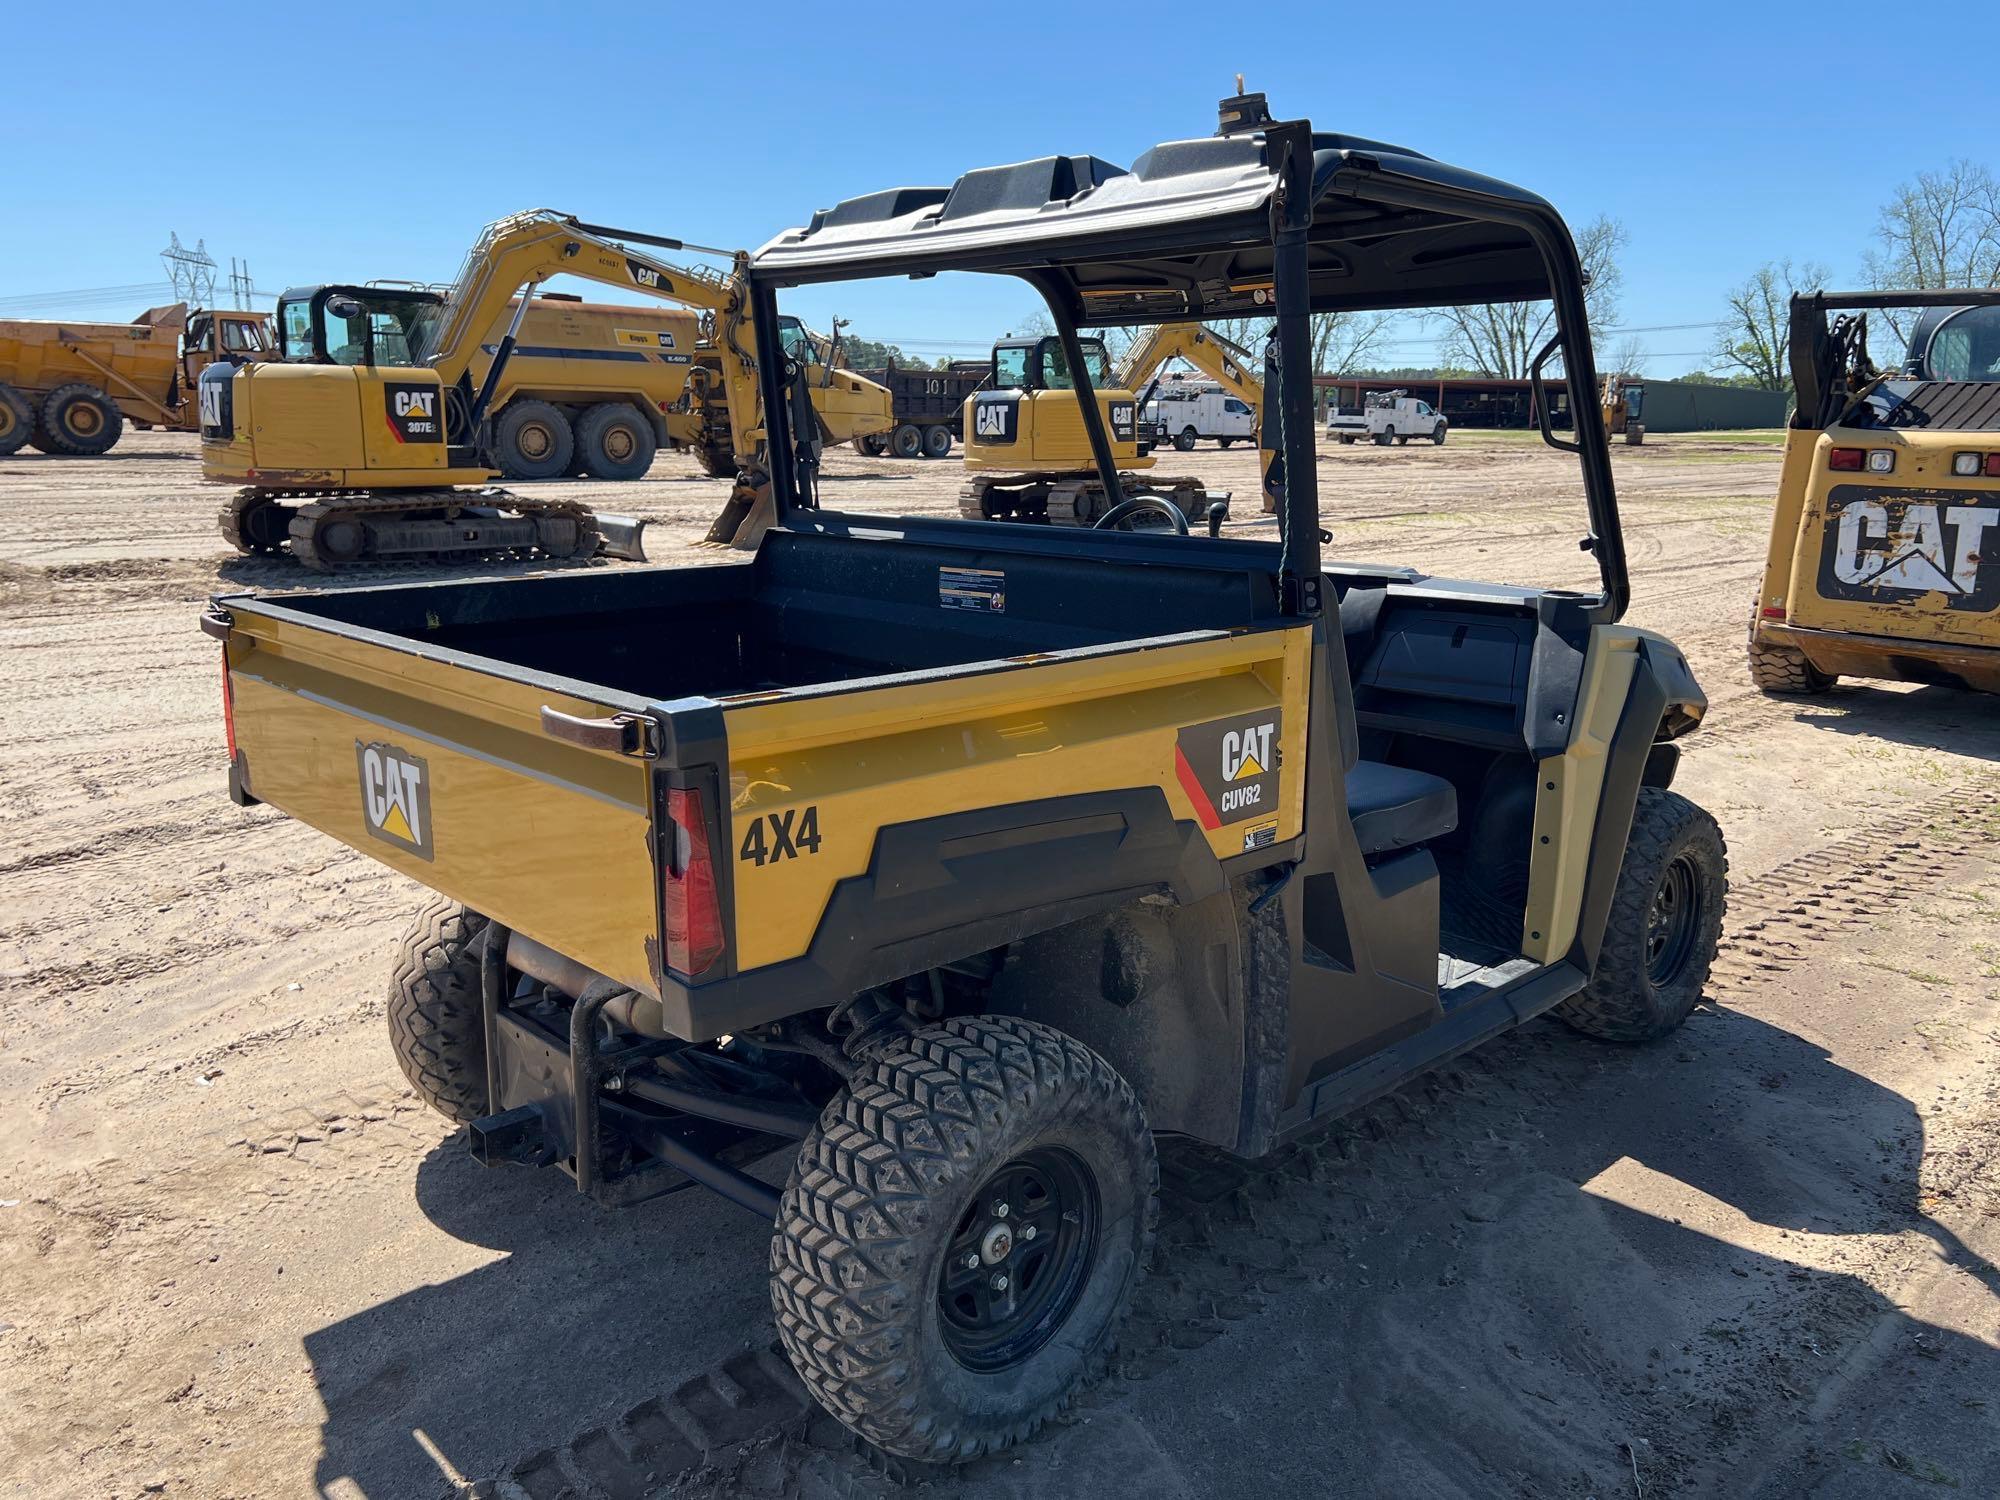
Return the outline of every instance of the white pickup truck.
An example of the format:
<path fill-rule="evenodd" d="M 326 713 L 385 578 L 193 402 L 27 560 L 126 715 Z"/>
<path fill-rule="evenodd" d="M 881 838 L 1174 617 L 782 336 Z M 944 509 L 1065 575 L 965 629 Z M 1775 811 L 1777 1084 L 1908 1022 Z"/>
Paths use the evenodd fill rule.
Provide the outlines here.
<path fill-rule="evenodd" d="M 1367 393 L 1362 408 L 1330 408 L 1326 424 L 1327 434 L 1346 445 L 1367 437 L 1379 445 L 1406 444 L 1417 438 L 1427 438 L 1440 446 L 1446 439 L 1449 421 L 1425 402 L 1399 391 Z"/>

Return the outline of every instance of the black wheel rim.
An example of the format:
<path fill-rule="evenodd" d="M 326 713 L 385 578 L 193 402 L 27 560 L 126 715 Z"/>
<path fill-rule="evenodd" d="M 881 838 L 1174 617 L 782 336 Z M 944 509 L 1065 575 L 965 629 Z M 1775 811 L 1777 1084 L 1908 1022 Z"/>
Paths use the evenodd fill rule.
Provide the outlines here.
<path fill-rule="evenodd" d="M 1066 1149 L 1049 1147 L 1033 1150 L 1004 1164 L 975 1194 L 954 1230 L 939 1277 L 937 1299 L 942 1338 L 958 1363 L 977 1372 L 997 1371 L 1025 1361 L 1049 1341 L 1073 1311 L 1097 1253 L 1099 1202 L 1094 1180 L 1080 1159 Z"/>
<path fill-rule="evenodd" d="M 1693 950 L 1699 922 L 1700 887 L 1693 861 L 1686 855 L 1678 855 L 1669 863 L 1656 889 L 1647 924 L 1646 961 L 1648 979 L 1656 986 L 1671 983 L 1684 969 Z"/>

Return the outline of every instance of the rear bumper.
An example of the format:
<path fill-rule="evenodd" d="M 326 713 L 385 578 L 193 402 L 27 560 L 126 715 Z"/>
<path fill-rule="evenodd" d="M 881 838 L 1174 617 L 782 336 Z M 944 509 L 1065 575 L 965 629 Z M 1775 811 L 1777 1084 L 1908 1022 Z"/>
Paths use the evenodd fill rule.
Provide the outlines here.
<path fill-rule="evenodd" d="M 1759 622 L 1758 633 L 1762 638 L 1795 647 L 1821 672 L 1858 677 L 1952 685 L 1989 693 L 2000 693 L 2000 647 L 1943 641 L 1930 641 L 1823 630 L 1772 622 Z"/>

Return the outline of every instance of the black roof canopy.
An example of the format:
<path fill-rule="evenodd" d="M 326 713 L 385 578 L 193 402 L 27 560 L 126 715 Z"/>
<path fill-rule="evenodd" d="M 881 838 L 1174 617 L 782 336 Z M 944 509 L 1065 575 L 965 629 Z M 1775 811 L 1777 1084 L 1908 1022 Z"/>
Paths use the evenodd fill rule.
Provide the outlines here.
<path fill-rule="evenodd" d="M 847 200 L 769 242 L 752 259 L 753 276 L 774 285 L 954 270 L 1044 273 L 1079 325 L 1267 314 L 1272 310 L 1272 201 L 1281 177 L 1271 134 L 1257 131 L 1164 143 L 1149 150 L 1128 171 L 1094 156 L 1055 156 L 967 172 L 949 187 L 904 187 Z M 1412 307 L 1538 299 L 1552 295 L 1545 247 L 1574 253 L 1556 211 L 1538 195 L 1403 148 L 1353 136 L 1313 133 L 1309 265 L 1312 310 Z"/>

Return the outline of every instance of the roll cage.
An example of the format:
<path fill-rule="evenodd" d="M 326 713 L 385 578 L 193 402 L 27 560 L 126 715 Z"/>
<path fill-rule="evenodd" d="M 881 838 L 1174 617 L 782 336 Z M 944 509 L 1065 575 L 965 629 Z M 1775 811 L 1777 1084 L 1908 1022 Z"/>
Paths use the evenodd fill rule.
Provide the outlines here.
<path fill-rule="evenodd" d="M 1622 616 L 1631 594 L 1588 332 L 1584 274 L 1565 223 L 1550 203 L 1526 191 L 1382 142 L 1314 131 L 1308 120 L 1272 121 L 1259 95 L 1223 101 L 1223 134 L 1154 146 L 1129 171 L 1092 156 L 1059 156 L 968 172 L 949 187 L 901 187 L 845 201 L 769 242 L 749 266 L 779 525 L 817 506 L 811 433 L 786 404 L 783 352 L 768 341 L 780 288 L 835 281 L 970 270 L 1018 276 L 1041 292 L 1076 383 L 1098 474 L 1114 496 L 1121 487 L 1078 341 L 1078 328 L 1274 315 L 1263 386 L 1283 484 L 1277 578 L 1282 611 L 1313 616 L 1323 611 L 1318 498 L 1314 457 L 1309 319 L 1313 313 L 1550 299 L 1558 328 L 1532 364 L 1538 388 L 1549 360 L 1560 351 L 1576 425 L 1573 438 L 1557 438 L 1538 399 L 1544 441 L 1579 455 L 1590 527 L 1580 544 L 1596 556 L 1602 584 L 1591 617 L 1608 622 Z"/>

